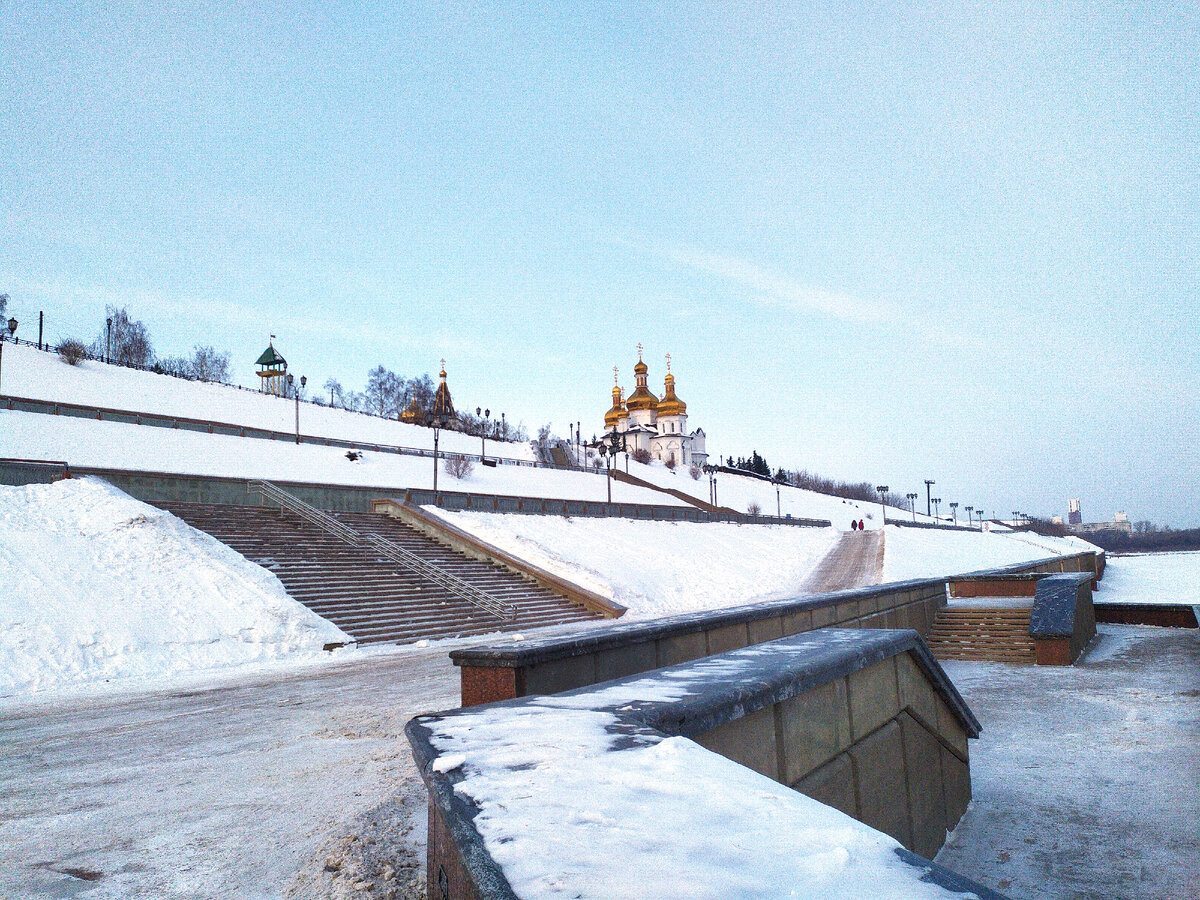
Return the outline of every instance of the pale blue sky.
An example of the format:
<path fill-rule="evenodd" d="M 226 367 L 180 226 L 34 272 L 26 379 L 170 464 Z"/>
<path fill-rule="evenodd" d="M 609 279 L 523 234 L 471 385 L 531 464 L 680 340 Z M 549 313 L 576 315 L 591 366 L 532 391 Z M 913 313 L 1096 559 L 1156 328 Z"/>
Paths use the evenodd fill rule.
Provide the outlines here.
<path fill-rule="evenodd" d="M 96 333 L 105 303 L 120 303 L 148 324 L 161 352 L 182 353 L 197 341 L 232 349 L 243 381 L 271 331 L 296 372 L 358 386 L 379 362 L 406 375 L 433 371 L 444 355 L 459 403 L 505 411 L 511 420 L 599 431 L 616 363 L 628 387 L 640 340 L 658 393 L 670 351 L 680 393 L 715 454 L 763 453 L 773 463 L 920 492 L 928 476 L 942 498 L 1004 512 L 1064 513 L 1068 496 L 1081 496 L 1086 519 L 1109 518 L 1115 509 L 1176 526 L 1200 525 L 1200 370 L 1196 298 L 1200 277 L 1200 14 L 1195 4 L 860 5 L 653 4 L 297 6 L 5 3 L 0 9 L 5 71 L 0 77 L 0 283 L 29 338 L 45 308 L 52 336 Z"/>

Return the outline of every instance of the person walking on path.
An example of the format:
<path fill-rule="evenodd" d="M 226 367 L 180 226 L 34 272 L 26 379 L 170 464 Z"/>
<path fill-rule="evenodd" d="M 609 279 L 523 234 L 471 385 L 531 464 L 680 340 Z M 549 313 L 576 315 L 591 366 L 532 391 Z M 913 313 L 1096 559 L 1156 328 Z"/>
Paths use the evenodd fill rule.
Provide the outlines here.
<path fill-rule="evenodd" d="M 858 524 L 856 520 L 852 520 L 851 527 L 852 527 L 852 531 L 857 531 L 858 527 Z"/>

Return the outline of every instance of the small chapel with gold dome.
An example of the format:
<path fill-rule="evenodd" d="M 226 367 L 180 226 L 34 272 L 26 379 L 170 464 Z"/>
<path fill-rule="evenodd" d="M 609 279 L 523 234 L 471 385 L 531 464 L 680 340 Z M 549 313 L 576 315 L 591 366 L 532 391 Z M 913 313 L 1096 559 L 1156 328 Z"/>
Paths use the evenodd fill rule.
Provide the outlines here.
<path fill-rule="evenodd" d="M 634 391 L 626 398 L 618 380 L 618 369 L 614 367 L 614 386 L 612 390 L 612 406 L 605 415 L 605 432 L 624 435 L 628 452 L 646 451 L 653 458 L 666 463 L 684 465 L 702 465 L 706 462 L 705 433 L 699 428 L 689 432 L 687 426 L 687 406 L 676 394 L 670 354 L 666 356 L 667 368 L 662 399 L 648 389 L 648 367 L 642 359 L 642 347 L 638 344 L 638 361 L 634 368 L 636 384 Z"/>

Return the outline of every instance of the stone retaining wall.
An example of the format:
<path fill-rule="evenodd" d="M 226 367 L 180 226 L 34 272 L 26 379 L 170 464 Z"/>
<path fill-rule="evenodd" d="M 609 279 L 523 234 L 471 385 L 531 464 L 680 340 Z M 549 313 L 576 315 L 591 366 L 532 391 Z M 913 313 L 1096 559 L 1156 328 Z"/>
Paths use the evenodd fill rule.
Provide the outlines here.
<path fill-rule="evenodd" d="M 611 717 L 604 731 L 620 737 L 601 752 L 617 755 L 642 749 L 668 736 L 684 736 L 731 761 L 822 801 L 891 836 L 921 857 L 898 850 L 896 855 L 913 868 L 913 877 L 986 898 L 1000 896 L 928 862 L 967 807 L 970 797 L 968 738 L 977 736 L 980 726 L 915 631 L 825 629 L 572 691 L 553 698 L 519 698 L 502 703 L 526 716 L 554 716 L 559 709 Z M 494 710 L 479 707 L 417 717 L 405 728 L 430 796 L 429 897 L 516 897 L 474 823 L 480 800 L 462 780 L 487 781 L 487 769 L 475 770 L 471 737 L 464 745 L 462 722 L 455 721 L 453 742 L 441 737 L 446 723 Z M 654 831 L 653 811 L 630 809 L 624 826 L 646 830 L 646 840 L 630 839 L 627 854 L 653 854 L 652 864 L 679 874 L 680 896 L 687 896 L 687 859 L 673 856 L 673 834 Z M 467 733 L 484 744 L 495 739 L 521 743 L 519 730 L 471 727 Z M 577 848 L 586 836 L 571 833 L 582 818 L 553 823 L 554 837 Z M 531 848 L 522 857 L 538 859 L 547 879 L 554 879 L 556 856 L 548 847 Z M 520 764 L 531 782 L 555 778 L 555 765 L 538 765 L 534 759 Z M 597 869 L 619 879 L 625 860 L 594 859 Z M 440 766 L 438 747 L 453 746 L 454 760 Z M 614 767 L 602 767 L 619 783 L 623 778 L 620 757 Z M 490 809 L 506 808 L 506 797 L 486 797 Z M 733 835 L 743 824 L 733 818 L 719 823 Z M 803 871 L 789 887 L 804 892 Z M 595 796 L 609 789 L 606 783 L 596 783 Z M 676 699 L 648 700 L 665 692 Z M 574 741 L 569 728 L 564 727 L 563 740 Z M 745 812 L 761 822 L 762 810 Z M 728 864 L 736 871 L 742 852 Z"/>
<path fill-rule="evenodd" d="M 889 629 L 908 628 L 925 635 L 946 598 L 945 579 L 927 579 L 827 593 L 678 616 L 522 642 L 453 650 L 449 656 L 460 669 L 463 707 L 532 694 L 550 694 L 831 626 Z"/>

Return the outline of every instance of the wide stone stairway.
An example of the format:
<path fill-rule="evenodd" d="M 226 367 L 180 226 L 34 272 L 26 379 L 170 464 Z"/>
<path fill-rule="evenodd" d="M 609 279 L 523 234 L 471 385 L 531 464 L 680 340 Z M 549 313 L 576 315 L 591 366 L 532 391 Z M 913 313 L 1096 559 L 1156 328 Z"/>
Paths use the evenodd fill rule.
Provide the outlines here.
<path fill-rule="evenodd" d="M 515 617 L 501 619 L 428 578 L 417 574 L 367 546 L 353 546 L 298 517 L 277 508 L 193 503 L 162 503 L 158 505 L 276 574 L 291 596 L 362 643 L 387 641 L 403 643 L 426 638 L 442 638 L 527 628 L 598 618 L 596 614 L 502 568 L 462 555 L 394 519 L 371 513 L 327 513 L 362 535 L 375 534 L 512 607 Z"/>
<path fill-rule="evenodd" d="M 1031 606 L 1013 605 L 989 607 L 975 604 L 986 598 L 971 598 L 974 602 L 967 606 L 949 606 L 940 610 L 926 638 L 926 643 L 937 658 L 945 660 L 973 660 L 1032 663 L 1036 662 L 1036 645 L 1029 633 Z"/>

